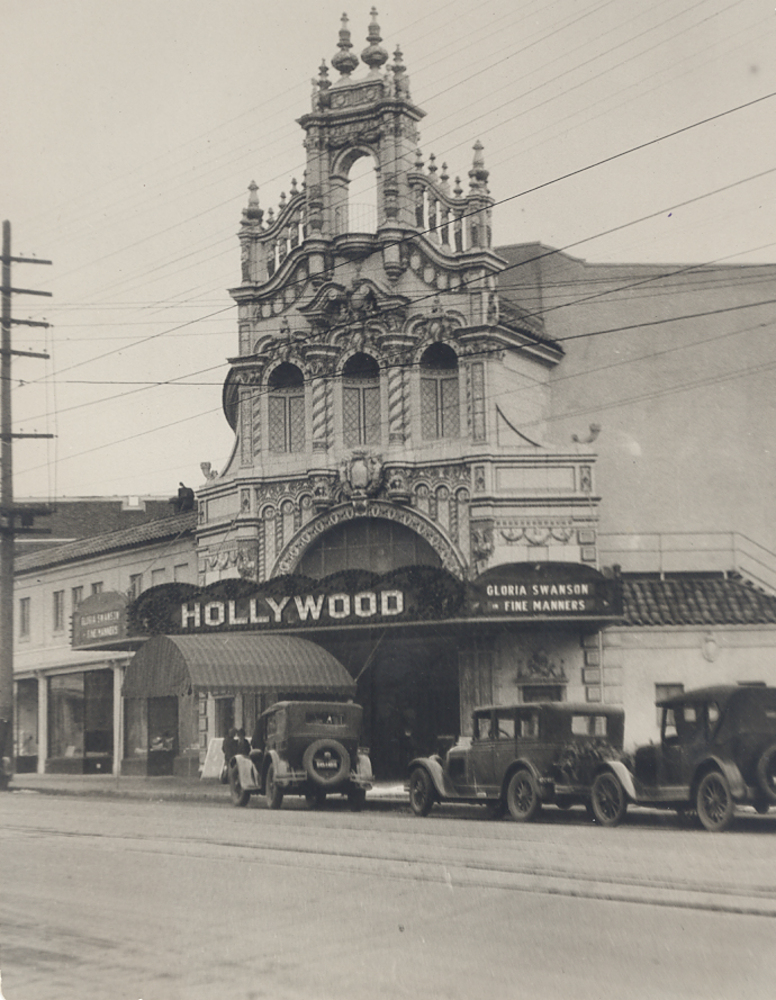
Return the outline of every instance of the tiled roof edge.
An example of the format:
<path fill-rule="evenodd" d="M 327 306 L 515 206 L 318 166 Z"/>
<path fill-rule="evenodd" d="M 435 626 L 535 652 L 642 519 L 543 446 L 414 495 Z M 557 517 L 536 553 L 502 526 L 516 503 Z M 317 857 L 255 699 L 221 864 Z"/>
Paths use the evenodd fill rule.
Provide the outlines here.
<path fill-rule="evenodd" d="M 197 514 L 193 511 L 156 520 L 95 536 L 83 538 L 54 547 L 18 557 L 15 562 L 15 573 L 20 574 L 79 560 L 98 556 L 109 552 L 132 548 L 141 545 L 192 532 L 196 526 Z"/>

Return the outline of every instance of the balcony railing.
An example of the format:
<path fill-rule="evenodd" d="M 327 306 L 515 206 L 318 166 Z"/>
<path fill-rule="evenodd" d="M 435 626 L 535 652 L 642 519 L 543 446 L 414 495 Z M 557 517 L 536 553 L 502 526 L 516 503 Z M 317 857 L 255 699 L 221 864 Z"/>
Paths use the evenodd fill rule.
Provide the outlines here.
<path fill-rule="evenodd" d="M 680 572 L 715 572 L 736 573 L 769 592 L 776 593 L 776 554 L 740 532 L 689 533 L 623 533 L 601 534 L 598 539 L 599 558 L 601 565 L 619 564 L 625 573 L 657 573 L 661 575 Z"/>

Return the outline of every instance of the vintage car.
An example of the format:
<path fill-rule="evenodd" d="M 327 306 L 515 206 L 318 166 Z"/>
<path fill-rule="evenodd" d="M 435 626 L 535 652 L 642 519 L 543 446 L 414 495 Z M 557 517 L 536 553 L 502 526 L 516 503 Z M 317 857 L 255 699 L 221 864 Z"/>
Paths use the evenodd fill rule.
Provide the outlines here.
<path fill-rule="evenodd" d="M 237 806 L 246 806 L 252 794 L 264 794 L 269 809 L 279 809 L 286 794 L 304 795 L 311 806 L 321 806 L 329 793 L 346 795 L 352 809 L 357 810 L 363 807 L 367 790 L 371 788 L 372 772 L 368 751 L 359 747 L 363 709 L 357 704 L 320 701 L 287 701 L 274 704 L 260 716 L 251 742 L 252 748 L 249 754 L 236 754 L 227 764 L 232 802 Z"/>
<path fill-rule="evenodd" d="M 592 806 L 603 825 L 616 825 L 623 818 L 628 801 L 638 804 L 674 809 L 682 815 L 695 814 L 708 831 L 722 831 L 732 823 L 736 804 L 750 803 L 758 812 L 765 813 L 776 801 L 776 689 L 760 685 L 720 685 L 691 691 L 657 702 L 661 712 L 661 737 L 659 745 L 639 746 L 629 763 L 613 761 L 596 779 L 592 793 Z"/>
<path fill-rule="evenodd" d="M 472 737 L 461 737 L 442 759 L 439 755 L 417 758 L 410 762 L 407 788 L 413 813 L 426 816 L 435 802 L 481 803 L 489 806 L 491 815 L 503 815 L 507 809 L 515 820 L 522 822 L 534 820 L 543 803 L 553 803 L 563 809 L 580 803 L 590 809 L 592 785 L 599 772 L 611 760 L 620 758 L 623 744 L 624 714 L 620 707 L 554 702 L 536 702 L 516 705 L 483 706 L 475 709 L 472 718 Z"/>

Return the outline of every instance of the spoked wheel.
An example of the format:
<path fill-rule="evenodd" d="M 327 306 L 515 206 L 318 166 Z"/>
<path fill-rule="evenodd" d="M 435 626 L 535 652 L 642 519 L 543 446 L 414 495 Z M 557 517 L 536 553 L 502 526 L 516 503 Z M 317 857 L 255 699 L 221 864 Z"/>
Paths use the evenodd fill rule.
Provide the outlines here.
<path fill-rule="evenodd" d="M 424 768 L 418 767 L 411 773 L 409 784 L 409 796 L 411 809 L 418 816 L 427 816 L 434 804 L 434 792 L 430 777 Z"/>
<path fill-rule="evenodd" d="M 233 804 L 238 807 L 246 807 L 250 798 L 250 792 L 244 790 L 241 784 L 238 765 L 234 765 L 229 770 L 228 777 L 230 788 L 230 793 Z"/>
<path fill-rule="evenodd" d="M 734 811 L 734 805 L 728 781 L 720 771 L 710 771 L 702 779 L 698 787 L 697 796 L 697 808 L 698 816 L 703 826 L 711 832 L 720 832 L 728 828 L 732 823 Z"/>
<path fill-rule="evenodd" d="M 531 772 L 525 769 L 520 769 L 512 776 L 507 787 L 506 799 L 510 814 L 516 822 L 528 822 L 533 820 L 540 810 L 541 806 L 536 780 Z"/>
<path fill-rule="evenodd" d="M 614 827 L 621 823 L 625 815 L 627 807 L 627 801 L 623 787 L 615 775 L 610 772 L 603 772 L 596 777 L 591 790 L 591 804 L 595 820 L 600 825 L 606 827 Z"/>
<path fill-rule="evenodd" d="M 284 795 L 283 790 L 277 784 L 274 764 L 270 764 L 267 773 L 265 783 L 265 797 L 268 808 L 275 810 L 281 807 Z"/>

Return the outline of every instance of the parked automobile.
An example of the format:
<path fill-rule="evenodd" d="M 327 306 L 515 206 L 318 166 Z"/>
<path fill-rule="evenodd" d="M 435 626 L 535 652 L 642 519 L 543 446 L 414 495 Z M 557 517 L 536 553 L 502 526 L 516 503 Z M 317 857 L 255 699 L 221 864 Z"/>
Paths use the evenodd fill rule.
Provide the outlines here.
<path fill-rule="evenodd" d="M 621 821 L 628 801 L 638 804 L 676 809 L 681 814 L 696 812 L 701 824 L 709 831 L 722 831 L 732 823 L 736 804 L 750 803 L 763 814 L 776 802 L 776 689 L 758 685 L 722 685 L 690 691 L 656 703 L 662 709 L 660 745 L 651 744 L 637 749 L 631 762 L 613 761 L 597 776 L 592 789 L 592 806 L 597 818 L 605 825 L 615 825 Z"/>
<path fill-rule="evenodd" d="M 444 755 L 417 758 L 410 762 L 407 788 L 413 813 L 426 816 L 435 802 L 449 801 L 486 804 L 494 815 L 503 815 L 507 809 L 515 821 L 526 822 L 534 819 L 544 803 L 553 803 L 563 809 L 580 803 L 590 808 L 592 783 L 608 761 L 619 759 L 623 748 L 624 714 L 620 707 L 554 702 L 538 702 L 527 704 L 477 707 L 472 714 L 472 737 L 463 737 Z"/>
<path fill-rule="evenodd" d="M 304 795 L 311 806 L 320 806 L 329 794 L 346 795 L 352 809 L 357 810 L 363 807 L 367 790 L 371 788 L 372 770 L 368 751 L 359 746 L 363 709 L 357 704 L 320 701 L 287 701 L 275 703 L 259 717 L 249 754 L 237 754 L 227 763 L 232 802 L 237 806 L 246 806 L 252 794 L 264 794 L 269 809 L 279 809 L 286 794 Z"/>

